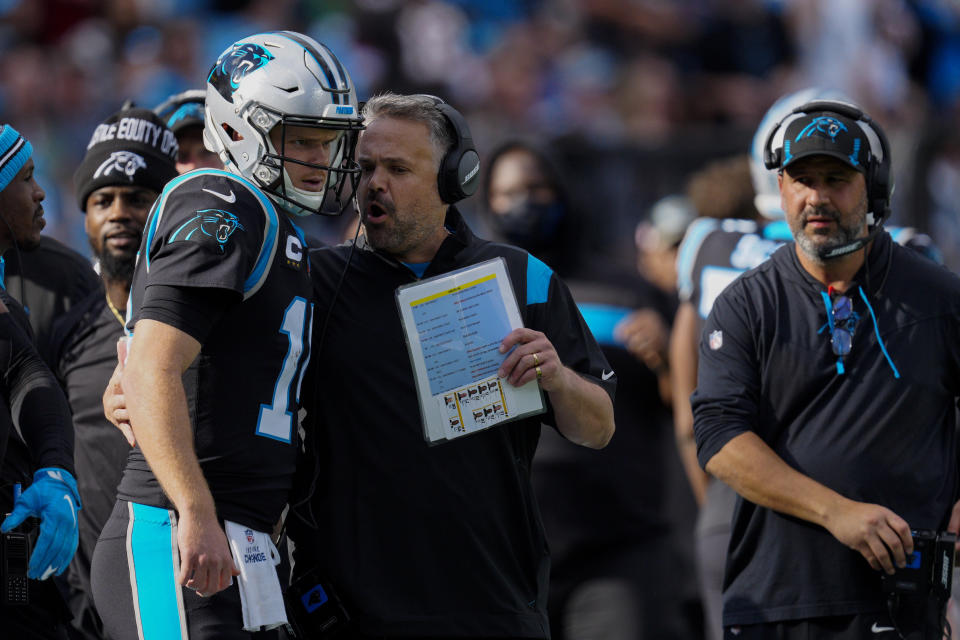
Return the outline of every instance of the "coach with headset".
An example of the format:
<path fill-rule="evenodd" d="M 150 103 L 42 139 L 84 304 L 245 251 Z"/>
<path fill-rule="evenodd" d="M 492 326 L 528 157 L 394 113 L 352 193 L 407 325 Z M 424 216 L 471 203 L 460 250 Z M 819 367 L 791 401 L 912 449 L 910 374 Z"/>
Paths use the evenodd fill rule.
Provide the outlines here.
<path fill-rule="evenodd" d="M 911 531 L 945 532 L 958 496 L 955 404 L 960 393 L 960 279 L 914 251 L 898 246 L 883 229 L 893 186 L 889 145 L 880 127 L 853 104 L 821 100 L 798 107 L 771 131 L 764 151 L 768 169 L 778 169 L 783 208 L 795 241 L 780 248 L 766 263 L 744 274 L 719 296 L 702 332 L 697 390 L 692 397 L 699 460 L 706 470 L 732 486 L 742 497 L 735 512 L 725 578 L 723 619 L 726 638 L 941 638 L 943 606 L 927 597 L 889 594 L 881 575 L 897 575 L 919 558 Z"/>
<path fill-rule="evenodd" d="M 319 454 L 310 509 L 300 508 L 289 523 L 295 548 L 294 580 L 313 567 L 334 586 L 354 623 L 348 637 L 549 638 L 546 610 L 548 551 L 528 476 L 542 421 L 551 424 L 575 444 L 603 448 L 614 433 L 612 398 L 615 377 L 579 314 L 566 286 L 545 265 L 521 249 L 476 238 L 451 204 L 473 193 L 479 181 L 479 159 L 464 118 L 450 106 L 433 97 L 386 94 L 372 98 L 364 108 L 365 128 L 356 147 L 361 176 L 357 192 L 364 233 L 355 244 L 313 250 L 311 265 L 318 303 L 313 342 L 319 377 L 314 412 L 320 427 L 311 448 Z M 507 423 L 433 447 L 425 441 L 413 375 L 395 297 L 397 287 L 498 257 L 505 260 L 524 325 L 503 337 L 500 349 L 507 354 L 499 373 L 503 384 L 522 384 L 539 378 L 549 413 Z"/>

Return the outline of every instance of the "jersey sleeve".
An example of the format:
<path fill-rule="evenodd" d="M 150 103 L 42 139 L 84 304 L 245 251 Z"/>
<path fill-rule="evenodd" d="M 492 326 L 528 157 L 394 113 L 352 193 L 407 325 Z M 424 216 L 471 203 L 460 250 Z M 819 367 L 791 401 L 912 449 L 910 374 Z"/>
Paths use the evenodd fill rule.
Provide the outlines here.
<path fill-rule="evenodd" d="M 262 270 L 268 265 L 275 247 L 278 230 L 277 212 L 272 205 L 258 190 L 228 173 L 211 171 L 187 174 L 169 183 L 158 199 L 148 221 L 145 243 L 139 259 L 145 262 L 139 267 L 145 269 L 143 286 L 160 285 L 227 289 L 245 295 Z"/>
<path fill-rule="evenodd" d="M 717 299 L 706 321 L 700 340 L 697 388 L 691 397 L 698 457 L 701 466 L 705 467 L 708 461 L 730 440 L 740 434 L 754 429 L 759 406 L 760 380 L 754 336 L 741 281 L 726 289 Z"/>
<path fill-rule="evenodd" d="M 613 401 L 616 388 L 616 376 L 582 316 L 567 286 L 543 262 L 528 254 L 527 281 L 527 317 L 529 327 L 544 333 L 554 346 L 562 363 L 589 381 L 601 386 Z M 543 421 L 552 424 L 556 424 L 551 410 Z"/>

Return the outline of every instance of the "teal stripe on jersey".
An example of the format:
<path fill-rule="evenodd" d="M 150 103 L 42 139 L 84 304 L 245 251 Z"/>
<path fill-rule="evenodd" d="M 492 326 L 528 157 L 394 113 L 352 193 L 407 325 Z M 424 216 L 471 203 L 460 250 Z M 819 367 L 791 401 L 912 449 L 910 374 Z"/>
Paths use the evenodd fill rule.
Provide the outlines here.
<path fill-rule="evenodd" d="M 136 590 L 136 604 L 143 640 L 174 640 L 186 637 L 181 633 L 185 626 L 181 619 L 182 609 L 179 594 L 181 587 L 176 580 L 174 554 L 178 552 L 174 538 L 175 530 L 168 510 L 156 507 L 131 502 L 129 540 L 133 576 Z"/>
<path fill-rule="evenodd" d="M 532 255 L 528 254 L 527 269 L 527 289 L 526 304 L 530 304 L 545 303 L 548 298 L 549 285 L 552 274 L 552 270 L 544 263 Z"/>

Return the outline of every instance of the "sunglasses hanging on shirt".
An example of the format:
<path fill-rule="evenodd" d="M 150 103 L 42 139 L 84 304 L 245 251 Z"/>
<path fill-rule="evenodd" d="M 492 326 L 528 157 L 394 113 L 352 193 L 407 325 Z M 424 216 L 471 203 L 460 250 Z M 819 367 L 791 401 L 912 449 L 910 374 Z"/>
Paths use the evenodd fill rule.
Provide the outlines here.
<path fill-rule="evenodd" d="M 846 295 L 834 296 L 834 290 L 831 286 L 828 292 L 821 292 L 827 312 L 827 323 L 819 329 L 818 334 L 829 328 L 832 352 L 838 357 L 836 365 L 838 374 L 842 375 L 845 371 L 842 359 L 849 354 L 852 348 L 852 342 L 858 320 L 860 316 L 853 308 L 852 299 Z"/>

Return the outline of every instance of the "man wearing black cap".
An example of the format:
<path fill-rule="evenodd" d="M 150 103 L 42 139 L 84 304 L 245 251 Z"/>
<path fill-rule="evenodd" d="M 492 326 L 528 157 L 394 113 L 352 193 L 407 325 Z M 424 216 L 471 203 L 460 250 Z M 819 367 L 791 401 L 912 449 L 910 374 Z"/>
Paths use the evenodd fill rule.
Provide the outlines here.
<path fill-rule="evenodd" d="M 723 624 L 726 638 L 941 638 L 944 590 L 890 597 L 891 586 L 906 584 L 903 569 L 932 551 L 920 547 L 914 530 L 946 531 L 958 496 L 955 409 L 960 383 L 960 280 L 930 260 L 893 242 L 882 226 L 888 214 L 892 188 L 890 151 L 882 130 L 857 108 L 845 102 L 819 101 L 801 106 L 785 118 L 768 137 L 764 155 L 767 168 L 778 169 L 782 205 L 795 242 L 778 249 L 768 261 L 740 277 L 717 298 L 702 334 L 697 389 L 692 398 L 699 460 L 706 470 L 732 486 L 742 497 L 735 513 L 725 579 Z M 897 575 L 897 581 L 882 581 L 881 575 Z"/>
<path fill-rule="evenodd" d="M 203 141 L 205 91 L 198 89 L 184 91 L 173 95 L 152 110 L 161 118 L 175 135 L 179 146 L 176 164 L 177 171 L 181 174 L 200 168 L 224 168 L 217 154 L 207 149 Z"/>
<path fill-rule="evenodd" d="M 97 127 L 74 179 L 79 207 L 85 214 L 85 227 L 92 252 L 98 262 L 102 284 L 55 323 L 51 351 L 51 365 L 68 395 L 76 438 L 75 457 L 80 495 L 85 507 L 79 517 L 80 543 L 68 575 L 73 624 L 85 638 L 103 638 L 103 626 L 90 595 L 90 562 L 97 538 L 112 509 L 117 488 L 130 447 L 119 432 L 103 416 L 100 399 L 116 363 L 116 341 L 124 334 L 123 321 L 136 259 L 149 209 L 166 183 L 177 175 L 174 165 L 178 146 L 163 121 L 148 109 L 119 110 Z"/>

